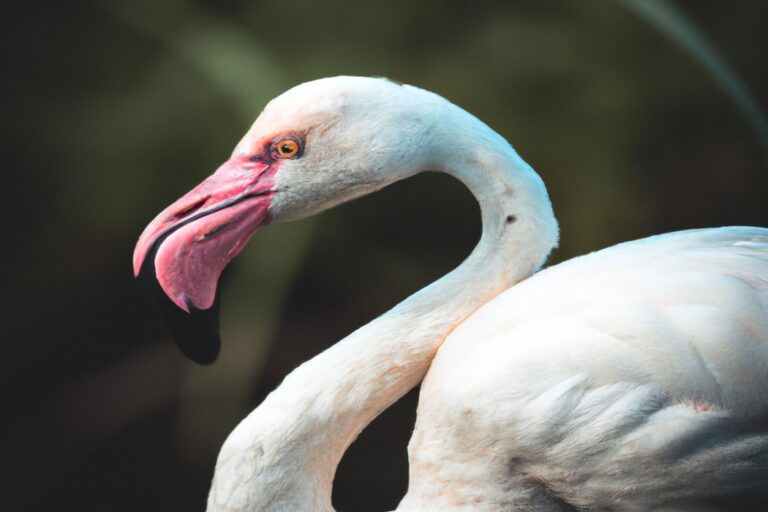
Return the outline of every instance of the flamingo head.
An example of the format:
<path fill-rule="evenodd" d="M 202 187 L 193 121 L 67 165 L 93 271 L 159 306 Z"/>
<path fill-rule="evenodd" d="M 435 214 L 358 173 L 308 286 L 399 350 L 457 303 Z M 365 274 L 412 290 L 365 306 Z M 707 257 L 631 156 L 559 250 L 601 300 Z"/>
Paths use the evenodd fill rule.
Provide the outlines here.
<path fill-rule="evenodd" d="M 160 296 L 161 308 L 179 348 L 191 359 L 205 364 L 215 361 L 219 351 L 217 292 L 219 276 L 230 261 L 238 255 L 255 231 L 265 224 L 302 218 L 375 190 L 415 172 L 425 165 L 428 151 L 412 142 L 423 137 L 424 125 L 416 109 L 407 107 L 416 97 L 427 98 L 438 97 L 419 89 L 398 85 L 383 79 L 348 77 L 335 77 L 302 84 L 277 97 L 268 104 L 229 158 L 209 177 L 160 213 L 145 229 L 139 238 L 133 256 L 133 273 L 148 280 Z"/>

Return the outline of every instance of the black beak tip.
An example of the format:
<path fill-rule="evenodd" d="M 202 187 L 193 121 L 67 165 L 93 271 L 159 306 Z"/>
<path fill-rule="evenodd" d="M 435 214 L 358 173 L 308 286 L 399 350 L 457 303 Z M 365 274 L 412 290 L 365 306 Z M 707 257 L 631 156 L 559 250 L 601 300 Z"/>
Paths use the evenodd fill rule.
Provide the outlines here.
<path fill-rule="evenodd" d="M 163 294 L 162 299 L 158 299 L 162 315 L 168 327 L 172 337 L 183 354 L 191 360 L 203 365 L 209 365 L 217 360 L 220 350 L 218 299 L 210 309 L 200 310 L 192 307 L 189 314 L 180 309 Z"/>
<path fill-rule="evenodd" d="M 218 292 L 212 308 L 201 310 L 191 306 L 190 313 L 185 312 L 169 299 L 164 292 L 156 279 L 153 262 L 155 257 L 151 255 L 145 262 L 138 277 L 153 297 L 173 339 L 183 354 L 190 359 L 202 365 L 209 365 L 216 361 L 220 351 L 219 316 L 219 301 Z"/>

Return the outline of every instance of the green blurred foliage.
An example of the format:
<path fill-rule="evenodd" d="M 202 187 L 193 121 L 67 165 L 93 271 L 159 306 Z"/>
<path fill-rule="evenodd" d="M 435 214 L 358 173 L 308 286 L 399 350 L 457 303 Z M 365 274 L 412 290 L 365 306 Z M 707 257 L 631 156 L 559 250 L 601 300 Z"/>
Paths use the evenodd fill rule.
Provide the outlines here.
<path fill-rule="evenodd" d="M 223 294 L 222 359 L 212 368 L 198 368 L 181 360 L 130 274 L 131 247 L 144 225 L 162 208 L 218 167 L 267 101 L 295 83 L 338 74 L 385 76 L 435 91 L 467 109 L 505 136 L 546 180 L 561 224 L 562 241 L 554 262 L 625 240 L 681 228 L 733 224 L 768 225 L 766 160 L 761 150 L 759 105 L 765 105 L 768 75 L 764 62 L 768 5 L 756 2 L 650 2 L 673 7 L 684 25 L 661 26 L 630 1 L 422 1 L 368 2 L 294 0 L 290 3 L 186 0 L 165 1 L 22 2 L 6 1 L 2 41 L 6 203 L 2 323 L 2 374 L 6 380 L 3 460 L 11 470 L 3 510 L 202 510 L 216 452 L 227 433 L 291 369 L 459 263 L 480 234 L 478 209 L 460 183 L 441 175 L 423 175 L 312 219 L 261 231 L 233 267 Z M 382 417 L 354 444 L 337 477 L 336 504 L 343 509 L 381 510 L 394 507 L 406 483 L 405 448 L 416 398 L 413 394 Z M 735 79 L 738 91 L 757 91 L 756 99 L 741 100 L 728 84 Z M 695 38 L 675 36 L 692 28 Z"/>

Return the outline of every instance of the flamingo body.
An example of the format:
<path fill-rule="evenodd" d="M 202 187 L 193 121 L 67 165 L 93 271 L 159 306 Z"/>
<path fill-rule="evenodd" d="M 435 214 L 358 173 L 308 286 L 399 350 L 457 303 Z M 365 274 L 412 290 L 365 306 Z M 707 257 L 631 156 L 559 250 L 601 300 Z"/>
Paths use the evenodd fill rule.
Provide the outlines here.
<path fill-rule="evenodd" d="M 134 257 L 135 273 L 151 272 L 178 322 L 213 310 L 218 275 L 260 226 L 308 216 L 426 170 L 444 171 L 462 181 L 479 202 L 483 227 L 481 239 L 467 259 L 457 268 L 295 369 L 228 437 L 220 452 L 208 502 L 209 512 L 332 511 L 331 492 L 336 468 L 347 447 L 374 417 L 423 380 L 415 431 L 409 447 L 410 483 L 399 511 L 515 511 L 520 512 L 701 510 L 707 504 L 732 512 L 740 496 L 755 492 L 751 510 L 768 509 L 768 499 L 759 495 L 768 483 L 768 229 L 740 227 L 685 231 L 622 244 L 539 271 L 558 238 L 558 225 L 543 181 L 503 138 L 472 115 L 431 92 L 378 79 L 339 76 L 299 85 L 270 102 L 229 158 L 213 175 L 158 215 L 139 240 Z M 201 362 L 211 362 L 219 348 L 215 328 L 180 345 Z"/>
<path fill-rule="evenodd" d="M 457 327 L 441 346 L 423 384 L 415 432 L 410 445 L 411 483 L 404 505 L 407 510 L 529 510 L 650 510 L 676 503 L 687 505 L 716 496 L 738 495 L 768 482 L 768 230 L 755 228 L 723 228 L 680 232 L 622 244 L 546 269 L 502 293 Z"/>

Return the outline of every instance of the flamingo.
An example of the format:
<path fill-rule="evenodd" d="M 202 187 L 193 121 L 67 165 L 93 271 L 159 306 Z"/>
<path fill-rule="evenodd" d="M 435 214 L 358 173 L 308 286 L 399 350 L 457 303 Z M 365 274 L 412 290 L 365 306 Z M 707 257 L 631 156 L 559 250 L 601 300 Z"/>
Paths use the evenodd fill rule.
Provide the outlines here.
<path fill-rule="evenodd" d="M 397 511 L 612 511 L 699 510 L 716 502 L 731 511 L 739 496 L 751 493 L 755 511 L 768 504 L 760 493 L 768 481 L 768 228 L 732 227 L 682 231 L 625 243 L 540 270 L 558 240 L 558 227 L 544 183 L 506 140 L 475 117 L 435 93 L 377 78 L 333 77 L 300 84 L 272 100 L 218 171 L 157 216 L 140 236 L 134 255 L 134 274 L 149 275 L 164 294 L 182 350 L 199 362 L 211 362 L 219 351 L 214 319 L 218 276 L 261 225 L 306 217 L 426 170 L 442 171 L 459 178 L 479 201 L 483 228 L 480 241 L 463 264 L 291 372 L 275 390 L 231 432 L 220 450 L 207 504 L 207 511 L 332 511 L 331 492 L 335 470 L 345 450 L 368 423 L 423 379 L 416 424 L 409 446 L 409 487 Z"/>

